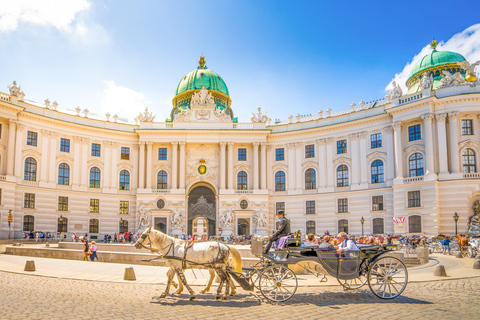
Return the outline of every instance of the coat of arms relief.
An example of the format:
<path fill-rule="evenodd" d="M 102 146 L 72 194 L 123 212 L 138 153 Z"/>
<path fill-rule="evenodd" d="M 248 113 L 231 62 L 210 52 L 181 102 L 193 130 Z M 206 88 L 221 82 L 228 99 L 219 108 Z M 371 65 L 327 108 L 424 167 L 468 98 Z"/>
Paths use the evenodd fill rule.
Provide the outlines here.
<path fill-rule="evenodd" d="M 207 180 L 217 185 L 218 173 L 218 149 L 213 147 L 209 147 L 203 144 L 197 147 L 193 147 L 188 149 L 186 155 L 186 167 L 187 165 L 186 180 L 187 184 L 194 180 Z M 199 170 L 199 166 L 205 166 L 206 168 L 205 172 Z"/>

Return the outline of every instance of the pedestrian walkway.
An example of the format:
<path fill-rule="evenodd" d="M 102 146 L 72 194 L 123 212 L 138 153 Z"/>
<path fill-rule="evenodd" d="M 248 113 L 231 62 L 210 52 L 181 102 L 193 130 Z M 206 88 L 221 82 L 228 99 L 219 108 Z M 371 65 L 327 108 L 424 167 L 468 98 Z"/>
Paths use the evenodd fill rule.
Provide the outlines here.
<path fill-rule="evenodd" d="M 131 265 L 123 264 L 55 259 L 7 255 L 2 254 L 0 257 L 0 271 L 59 278 L 82 280 L 114 282 L 133 282 L 123 280 L 124 270 Z M 466 258 L 462 259 L 458 259 L 452 256 L 432 255 L 428 264 L 408 269 L 409 273 L 409 282 L 435 281 L 449 279 L 459 279 L 475 277 L 480 277 L 480 270 L 473 268 L 474 259 Z M 166 274 L 168 267 L 133 265 L 136 277 L 136 283 L 155 284 L 166 284 L 167 280 Z M 328 276 L 328 281 L 321 283 L 318 278 L 311 274 L 297 274 L 299 286 L 327 286 L 338 285 L 336 279 Z M 209 276 L 208 270 L 203 269 L 185 270 L 188 283 L 195 286 L 203 286 L 207 283 Z M 434 267 L 439 264 L 445 265 L 447 277 L 441 277 L 433 276 Z M 27 260 L 35 260 L 36 272 L 29 272 L 23 271 Z"/>

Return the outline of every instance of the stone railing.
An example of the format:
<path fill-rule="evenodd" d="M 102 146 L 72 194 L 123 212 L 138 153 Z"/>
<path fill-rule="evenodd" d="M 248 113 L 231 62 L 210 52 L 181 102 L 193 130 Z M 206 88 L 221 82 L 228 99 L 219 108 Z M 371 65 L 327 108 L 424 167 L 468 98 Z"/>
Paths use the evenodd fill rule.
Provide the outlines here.
<path fill-rule="evenodd" d="M 155 194 L 168 194 L 170 193 L 170 189 L 152 189 L 152 193 Z"/>
<path fill-rule="evenodd" d="M 4 93 L 0 93 L 0 100 L 6 101 L 10 102 L 11 101 L 11 97 L 8 95 L 2 94 Z"/>
<path fill-rule="evenodd" d="M 38 181 L 34 181 L 24 180 L 23 179 L 22 184 L 32 186 L 38 186 L 39 184 L 39 182 Z"/>
<path fill-rule="evenodd" d="M 152 128 L 167 129 L 172 129 L 173 127 L 173 123 L 153 123 L 152 126 Z"/>
<path fill-rule="evenodd" d="M 342 187 L 335 187 L 334 190 L 335 192 L 350 191 L 351 189 L 351 187 L 349 186 L 346 186 Z"/>
<path fill-rule="evenodd" d="M 420 92 L 421 93 L 417 93 L 409 95 L 404 96 L 400 98 L 399 99 L 399 104 L 402 104 L 410 102 L 421 99 L 422 97 L 422 93 Z"/>
<path fill-rule="evenodd" d="M 65 190 L 72 190 L 72 186 L 70 185 L 61 185 L 57 184 L 56 188 L 58 189 Z"/>
<path fill-rule="evenodd" d="M 254 127 L 254 125 L 253 124 L 243 123 L 234 123 L 233 126 L 234 129 L 253 129 Z"/>
<path fill-rule="evenodd" d="M 420 176 L 416 177 L 412 177 L 404 178 L 404 184 L 415 183 L 419 182 L 423 182 L 424 181 L 424 177 L 423 176 Z"/>
<path fill-rule="evenodd" d="M 303 192 L 304 194 L 317 193 L 317 189 L 304 189 Z"/>
<path fill-rule="evenodd" d="M 6 175 L 0 175 L 0 181 L 6 181 Z"/>
<path fill-rule="evenodd" d="M 474 173 L 464 173 L 463 176 L 464 178 L 469 179 L 479 179 L 480 177 L 480 173 L 476 172 Z"/>
<path fill-rule="evenodd" d="M 253 190 L 235 190 L 235 194 L 253 194 Z"/>
<path fill-rule="evenodd" d="M 387 186 L 385 182 L 381 183 L 369 183 L 369 189 L 373 189 L 384 188 Z"/>

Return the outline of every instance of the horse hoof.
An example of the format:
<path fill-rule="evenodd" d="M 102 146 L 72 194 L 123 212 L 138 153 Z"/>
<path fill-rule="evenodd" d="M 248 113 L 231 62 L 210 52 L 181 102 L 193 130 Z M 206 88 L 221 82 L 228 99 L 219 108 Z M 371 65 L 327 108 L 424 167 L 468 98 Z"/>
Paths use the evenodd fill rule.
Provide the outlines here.
<path fill-rule="evenodd" d="M 176 291 L 175 294 L 180 295 L 182 292 L 183 291 Z"/>
<path fill-rule="evenodd" d="M 226 301 L 227 299 L 227 297 L 223 296 L 221 299 L 221 300 Z"/>
<path fill-rule="evenodd" d="M 190 300 L 191 301 L 195 300 L 195 298 L 197 297 L 194 296 L 190 297 L 189 301 Z"/>
<path fill-rule="evenodd" d="M 232 296 L 236 294 L 236 291 L 232 291 L 230 295 Z"/>
<path fill-rule="evenodd" d="M 220 300 L 221 297 L 220 296 L 216 296 L 216 300 Z"/>
<path fill-rule="evenodd" d="M 177 283 L 173 282 L 172 284 L 174 288 L 177 288 L 178 287 Z"/>
<path fill-rule="evenodd" d="M 205 290 L 202 290 L 198 293 L 203 294 L 207 293 L 206 292 Z"/>

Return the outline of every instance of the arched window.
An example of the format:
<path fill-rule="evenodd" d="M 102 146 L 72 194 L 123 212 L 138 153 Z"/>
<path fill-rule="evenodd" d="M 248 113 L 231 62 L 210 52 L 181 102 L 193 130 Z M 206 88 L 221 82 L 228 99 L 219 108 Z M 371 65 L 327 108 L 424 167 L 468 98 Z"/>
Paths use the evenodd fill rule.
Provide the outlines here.
<path fill-rule="evenodd" d="M 100 169 L 96 167 L 94 167 L 90 169 L 90 182 L 89 187 L 92 188 L 100 188 Z"/>
<path fill-rule="evenodd" d="M 157 175 L 157 189 L 167 189 L 168 187 L 167 183 L 168 181 L 167 176 L 167 172 L 163 170 L 161 171 L 159 171 Z"/>
<path fill-rule="evenodd" d="M 122 170 L 120 173 L 120 177 L 119 190 L 129 190 L 130 179 L 130 175 L 128 171 L 126 170 Z"/>
<path fill-rule="evenodd" d="M 348 167 L 345 165 L 340 165 L 337 169 L 337 187 L 344 187 L 349 185 L 348 182 Z"/>
<path fill-rule="evenodd" d="M 58 184 L 61 185 L 69 185 L 69 174 L 70 170 L 69 165 L 65 163 L 61 163 L 59 166 L 58 177 Z"/>
<path fill-rule="evenodd" d="M 418 215 L 412 215 L 414 216 L 410 216 L 408 221 L 409 225 L 409 233 L 420 233 L 422 232 L 421 223 L 421 217 Z"/>
<path fill-rule="evenodd" d="M 340 219 L 339 221 L 338 219 L 338 233 L 343 232 L 347 233 L 348 235 L 348 220 L 344 219 Z"/>
<path fill-rule="evenodd" d="M 409 159 L 409 177 L 413 177 L 422 176 L 424 175 L 423 155 L 419 153 L 414 153 Z"/>
<path fill-rule="evenodd" d="M 372 184 L 379 183 L 383 183 L 384 181 L 384 168 L 383 161 L 381 160 L 376 160 L 372 163 L 371 168 L 371 174 Z"/>
<path fill-rule="evenodd" d="M 310 168 L 311 169 L 307 169 L 305 173 L 305 189 L 309 190 L 317 188 L 316 187 L 316 172 L 314 169 Z"/>
<path fill-rule="evenodd" d="M 306 234 L 308 234 L 310 233 L 315 235 L 316 233 L 316 225 L 315 221 L 313 221 L 309 220 L 311 221 L 306 221 Z"/>
<path fill-rule="evenodd" d="M 30 157 L 25 160 L 25 167 L 24 176 L 24 180 L 31 181 L 36 181 L 37 162 L 34 158 Z"/>
<path fill-rule="evenodd" d="M 466 173 L 475 173 L 476 171 L 476 158 L 474 150 L 470 149 L 466 149 L 463 154 L 463 172 Z"/>
<path fill-rule="evenodd" d="M 23 231 L 27 231 L 30 232 L 34 231 L 34 216 L 30 215 L 25 215 L 23 219 Z"/>
<path fill-rule="evenodd" d="M 128 232 L 128 221 L 126 220 L 121 219 L 119 222 L 119 231 L 120 233 L 124 233 Z"/>
<path fill-rule="evenodd" d="M 99 233 L 99 220 L 97 219 L 90 219 L 89 222 L 89 233 Z"/>
<path fill-rule="evenodd" d="M 384 234 L 384 219 L 382 218 L 374 218 L 373 221 L 373 234 Z"/>
<path fill-rule="evenodd" d="M 59 217 L 58 219 L 58 223 L 57 232 L 68 232 L 68 219 L 63 217 Z"/>
<path fill-rule="evenodd" d="M 243 171 L 240 171 L 237 175 L 237 190 L 247 190 L 247 173 Z"/>
<path fill-rule="evenodd" d="M 275 175 L 275 191 L 285 191 L 285 173 L 282 171 L 278 171 Z"/>

